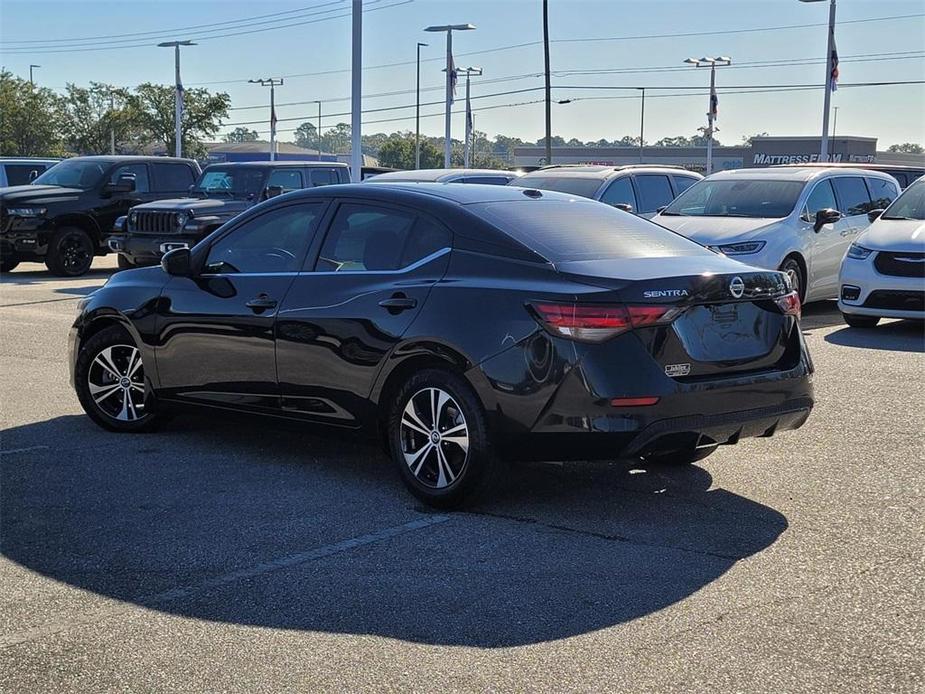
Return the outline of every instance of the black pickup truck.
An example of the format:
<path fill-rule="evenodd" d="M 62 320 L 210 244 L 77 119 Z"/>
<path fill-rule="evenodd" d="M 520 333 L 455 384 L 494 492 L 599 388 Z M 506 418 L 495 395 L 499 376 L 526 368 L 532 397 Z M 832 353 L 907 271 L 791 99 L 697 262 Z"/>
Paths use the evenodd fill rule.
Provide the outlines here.
<path fill-rule="evenodd" d="M 29 184 L 0 188 L 0 270 L 8 272 L 22 262 L 44 262 L 50 271 L 61 276 L 80 276 L 90 269 L 94 256 L 110 252 L 104 241 L 116 220 L 135 205 L 185 193 L 200 174 L 200 168 L 196 161 L 161 157 L 127 156 L 87 156 L 67 159 L 51 167 Z"/>
<path fill-rule="evenodd" d="M 292 161 L 211 164 L 206 167 L 197 183 L 188 192 L 195 197 L 160 201 L 133 207 L 125 218 L 117 220 L 113 232 L 108 238 L 109 248 L 119 254 L 119 267 L 124 268 L 155 264 L 166 251 L 180 247 L 190 247 L 232 218 L 259 202 L 292 190 L 349 182 L 349 169 L 346 164 L 338 163 Z"/>

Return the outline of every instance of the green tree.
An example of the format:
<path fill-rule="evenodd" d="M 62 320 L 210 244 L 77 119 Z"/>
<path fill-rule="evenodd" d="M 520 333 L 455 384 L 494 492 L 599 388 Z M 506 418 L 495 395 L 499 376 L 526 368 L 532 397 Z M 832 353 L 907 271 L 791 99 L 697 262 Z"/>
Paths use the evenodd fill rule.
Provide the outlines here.
<path fill-rule="evenodd" d="M 760 132 L 762 133 L 758 133 L 748 136 L 742 136 L 742 142 L 747 145 L 752 147 L 753 141 L 756 138 L 768 137 L 770 133 L 764 132 Z"/>
<path fill-rule="evenodd" d="M 383 142 L 378 151 L 378 157 L 380 165 L 400 169 L 415 169 L 415 143 L 413 134 L 407 133 L 393 133 Z M 443 153 L 433 142 L 430 138 L 421 138 L 421 168 L 439 168 L 443 166 Z"/>
<path fill-rule="evenodd" d="M 68 150 L 80 155 L 110 153 L 114 135 L 116 153 L 123 153 L 137 151 L 141 137 L 137 115 L 129 103 L 128 90 L 101 83 L 91 82 L 88 88 L 67 84 L 65 96 L 61 100 L 62 133 Z"/>
<path fill-rule="evenodd" d="M 322 150 L 328 152 L 336 154 L 349 152 L 351 148 L 351 128 L 349 124 L 341 122 L 321 134 L 321 144 Z"/>
<path fill-rule="evenodd" d="M 925 153 L 925 148 L 919 144 L 906 142 L 908 143 L 895 144 L 890 146 L 886 151 L 898 153 L 907 153 L 920 154 Z"/>
<path fill-rule="evenodd" d="M 227 118 L 230 99 L 227 93 L 212 94 L 205 88 L 185 89 L 184 98 L 184 109 L 181 127 L 184 154 L 203 158 L 206 154 L 205 141 L 214 138 L 221 126 L 222 119 Z M 146 135 L 146 141 L 162 144 L 169 153 L 173 153 L 175 146 L 174 112 L 175 106 L 175 90 L 173 86 L 145 83 L 138 86 L 129 98 L 129 104 L 137 114 L 138 124 Z"/>
<path fill-rule="evenodd" d="M 310 149 L 318 149 L 318 145 L 317 128 L 313 123 L 306 121 L 296 128 L 293 135 L 294 143 L 301 148 Z"/>
<path fill-rule="evenodd" d="M 223 141 L 229 143 L 254 142 L 259 140 L 258 132 L 245 127 L 239 126 L 224 136 Z"/>
<path fill-rule="evenodd" d="M 60 98 L 51 89 L 34 87 L 28 80 L 24 80 L 5 70 L 0 73 L 0 156 L 60 156 L 65 153 L 60 135 L 62 124 Z"/>

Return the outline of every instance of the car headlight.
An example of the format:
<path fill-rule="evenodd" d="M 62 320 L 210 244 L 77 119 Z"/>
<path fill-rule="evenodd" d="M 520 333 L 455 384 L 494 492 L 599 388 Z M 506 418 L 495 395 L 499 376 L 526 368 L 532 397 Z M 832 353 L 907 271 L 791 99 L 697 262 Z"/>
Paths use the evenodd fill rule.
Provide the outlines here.
<path fill-rule="evenodd" d="M 847 257 L 849 258 L 861 260 L 868 258 L 873 251 L 862 246 L 856 243 L 851 243 L 847 252 Z"/>
<path fill-rule="evenodd" d="M 46 208 L 32 207 L 24 207 L 22 208 L 9 208 L 8 211 L 9 215 L 13 216 L 33 218 L 45 216 Z"/>
<path fill-rule="evenodd" d="M 757 241 L 751 241 L 717 246 L 713 248 L 726 255 L 736 255 L 753 254 L 762 250 L 766 246 L 766 241 L 761 240 Z"/>
<path fill-rule="evenodd" d="M 175 221 L 178 227 L 178 228 L 182 229 L 190 218 L 190 214 L 186 212 L 180 212 L 175 215 Z"/>

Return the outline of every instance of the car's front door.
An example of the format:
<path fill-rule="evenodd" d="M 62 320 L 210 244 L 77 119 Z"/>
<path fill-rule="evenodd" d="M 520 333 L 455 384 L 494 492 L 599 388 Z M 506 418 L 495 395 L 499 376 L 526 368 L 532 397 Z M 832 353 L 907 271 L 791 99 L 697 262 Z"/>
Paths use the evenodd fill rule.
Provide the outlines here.
<path fill-rule="evenodd" d="M 158 376 L 164 396 L 234 407 L 276 409 L 279 405 L 275 350 L 274 327 L 279 308 L 301 266 L 326 204 L 322 202 L 294 202 L 248 218 L 236 225 L 212 243 L 202 272 L 194 277 L 172 277 L 160 300 L 158 322 L 159 344 L 155 351 Z"/>
<path fill-rule="evenodd" d="M 277 361 L 283 408 L 318 421 L 347 426 L 357 426 L 368 406 L 368 396 L 385 358 L 399 341 L 421 309 L 433 285 L 444 275 L 449 261 L 451 233 L 438 222 L 412 210 L 362 202 L 344 202 L 339 205 L 317 253 L 309 252 L 308 268 L 296 277 L 281 307 L 277 323 Z"/>
<path fill-rule="evenodd" d="M 836 280 L 838 268 L 841 258 L 839 251 L 843 243 L 843 233 L 847 227 L 844 218 L 823 225 L 818 229 L 814 229 L 817 212 L 824 209 L 839 209 L 830 178 L 815 183 L 808 196 L 799 220 L 800 228 L 800 235 L 803 240 L 804 259 L 807 265 L 807 273 L 805 294 L 807 298 L 825 295 L 831 292 L 831 284 Z"/>
<path fill-rule="evenodd" d="M 105 235 L 112 231 L 115 220 L 119 217 L 126 215 L 131 207 L 155 200 L 158 196 L 152 191 L 152 183 L 148 165 L 144 163 L 135 163 L 117 166 L 112 168 L 103 183 L 103 188 L 100 194 L 100 202 L 95 211 L 95 217 L 101 231 Z M 134 182 L 135 187 L 133 191 L 125 192 L 108 192 L 106 188 L 107 184 L 116 184 L 124 177 L 131 178 Z"/>

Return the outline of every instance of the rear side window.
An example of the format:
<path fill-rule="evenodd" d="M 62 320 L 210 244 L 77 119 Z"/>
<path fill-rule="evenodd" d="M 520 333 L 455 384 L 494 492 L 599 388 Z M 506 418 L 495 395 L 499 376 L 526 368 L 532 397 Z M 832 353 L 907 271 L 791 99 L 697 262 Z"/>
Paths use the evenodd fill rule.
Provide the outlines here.
<path fill-rule="evenodd" d="M 155 163 L 153 165 L 154 177 L 158 191 L 187 191 L 190 186 L 194 184 L 195 180 L 192 169 L 188 166 L 181 164 L 169 164 Z"/>
<path fill-rule="evenodd" d="M 332 169 L 322 169 L 310 169 L 310 178 L 312 186 L 321 186 L 325 185 L 336 184 L 340 182 L 337 171 Z"/>
<path fill-rule="evenodd" d="M 297 190 L 302 188 L 302 176 L 300 171 L 289 169 L 279 169 L 273 171 L 269 177 L 266 187 L 277 186 L 281 187 L 285 191 Z"/>
<path fill-rule="evenodd" d="M 871 199 L 863 179 L 859 177 L 836 177 L 831 180 L 839 202 L 839 211 L 848 216 L 864 214 L 869 211 Z"/>
<path fill-rule="evenodd" d="M 710 255 L 711 252 L 694 242 L 649 221 L 623 213 L 609 206 L 590 201 L 538 200 L 475 203 L 467 208 L 518 242 L 552 262 L 614 258 L 660 257 Z"/>
<path fill-rule="evenodd" d="M 412 213 L 388 208 L 359 204 L 345 204 L 340 207 L 322 246 L 315 271 L 339 272 L 348 271 L 389 271 L 406 267 L 440 249 L 450 245 L 450 233 L 437 224 L 418 217 Z"/>
<path fill-rule="evenodd" d="M 660 207 L 666 206 L 675 198 L 667 175 L 653 175 L 635 175 L 635 180 L 639 195 L 639 207 L 637 211 L 643 213 L 654 212 Z"/>
<path fill-rule="evenodd" d="M 8 164 L 4 166 L 6 174 L 7 182 L 7 186 L 27 185 L 37 176 L 44 172 L 47 167 L 45 164 Z"/>
<path fill-rule="evenodd" d="M 898 196 L 898 191 L 893 183 L 884 179 L 874 178 L 868 178 L 866 180 L 871 197 L 870 209 L 884 209 Z"/>
<path fill-rule="evenodd" d="M 600 199 L 601 201 L 610 205 L 623 204 L 631 205 L 634 211 L 638 209 L 632 184 L 629 177 L 625 176 L 615 179 L 606 189 Z"/>
<path fill-rule="evenodd" d="M 671 178 L 674 183 L 677 194 L 679 194 L 684 191 L 695 183 L 700 179 L 688 176 L 673 175 Z"/>

